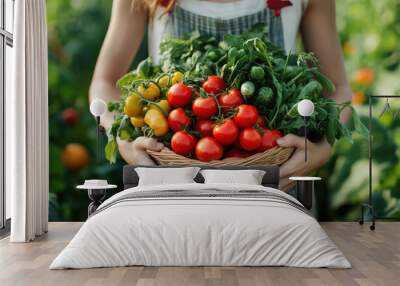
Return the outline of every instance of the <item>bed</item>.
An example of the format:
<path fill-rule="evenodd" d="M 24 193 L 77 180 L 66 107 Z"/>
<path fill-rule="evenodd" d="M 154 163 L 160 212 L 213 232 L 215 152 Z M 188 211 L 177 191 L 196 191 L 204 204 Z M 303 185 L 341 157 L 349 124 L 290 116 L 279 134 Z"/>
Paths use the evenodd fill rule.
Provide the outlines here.
<path fill-rule="evenodd" d="M 239 167 L 217 167 L 225 169 L 251 170 L 255 169 L 265 171 L 260 185 L 225 183 L 203 183 L 203 177 L 200 173 L 194 178 L 195 182 L 178 184 L 161 184 L 138 186 L 139 177 L 136 171 L 136 166 L 125 166 L 123 174 L 123 178 L 125 190 L 107 199 L 84 224 L 74 238 L 50 265 L 50 269 L 112 267 L 136 265 L 153 266 L 276 266 L 350 268 L 350 264 L 343 254 L 301 203 L 291 196 L 278 190 L 279 176 L 279 168 L 273 166 Z M 200 167 L 204 170 L 214 167 Z"/>

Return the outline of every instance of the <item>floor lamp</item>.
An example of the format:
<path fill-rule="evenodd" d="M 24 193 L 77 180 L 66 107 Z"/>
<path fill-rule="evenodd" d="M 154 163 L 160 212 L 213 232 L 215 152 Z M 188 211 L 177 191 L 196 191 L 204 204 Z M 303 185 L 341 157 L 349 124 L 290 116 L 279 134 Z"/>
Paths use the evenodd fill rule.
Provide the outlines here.
<path fill-rule="evenodd" d="M 100 117 L 105 113 L 107 109 L 107 105 L 106 104 L 103 100 L 99 99 L 96 99 L 91 102 L 90 107 L 90 111 L 92 115 L 96 118 L 97 135 L 96 152 L 96 158 L 98 163 L 100 160 L 100 152 L 101 154 L 100 145 L 100 127 L 101 129 L 100 122 Z"/>
<path fill-rule="evenodd" d="M 305 162 L 307 162 L 307 130 L 308 126 L 307 125 L 307 121 L 308 117 L 312 115 L 314 111 L 314 105 L 312 101 L 308 99 L 302 99 L 298 104 L 297 108 L 300 115 L 303 116 L 304 120 L 304 128 L 305 148 Z"/>

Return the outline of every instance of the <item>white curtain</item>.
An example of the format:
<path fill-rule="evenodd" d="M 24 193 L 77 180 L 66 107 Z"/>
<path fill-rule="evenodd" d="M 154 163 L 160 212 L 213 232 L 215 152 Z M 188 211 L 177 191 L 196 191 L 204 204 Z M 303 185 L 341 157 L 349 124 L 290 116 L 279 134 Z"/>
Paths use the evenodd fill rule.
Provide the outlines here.
<path fill-rule="evenodd" d="M 47 36 L 45 0 L 15 0 L 14 49 L 13 93 L 6 100 L 6 164 L 7 168 L 6 179 L 6 187 L 11 188 L 11 233 L 10 242 L 28 242 L 47 231 L 48 225 L 48 99 L 47 76 Z"/>

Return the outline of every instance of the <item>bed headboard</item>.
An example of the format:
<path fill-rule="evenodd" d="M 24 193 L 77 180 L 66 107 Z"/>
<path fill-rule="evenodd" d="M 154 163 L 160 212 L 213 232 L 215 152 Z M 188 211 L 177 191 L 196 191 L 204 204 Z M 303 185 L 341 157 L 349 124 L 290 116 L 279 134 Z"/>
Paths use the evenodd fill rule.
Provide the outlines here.
<path fill-rule="evenodd" d="M 279 182 L 279 166 L 268 165 L 266 166 L 226 166 L 222 167 L 202 166 L 198 166 L 204 169 L 218 169 L 233 170 L 254 169 L 267 171 L 263 178 L 262 185 L 269 187 L 278 188 Z M 173 167 L 175 168 L 183 166 L 148 166 L 130 165 L 126 165 L 123 169 L 123 179 L 124 189 L 125 189 L 137 186 L 139 178 L 135 170 L 136 167 L 146 167 L 169 168 Z M 203 176 L 199 173 L 194 180 L 199 183 L 204 182 Z"/>

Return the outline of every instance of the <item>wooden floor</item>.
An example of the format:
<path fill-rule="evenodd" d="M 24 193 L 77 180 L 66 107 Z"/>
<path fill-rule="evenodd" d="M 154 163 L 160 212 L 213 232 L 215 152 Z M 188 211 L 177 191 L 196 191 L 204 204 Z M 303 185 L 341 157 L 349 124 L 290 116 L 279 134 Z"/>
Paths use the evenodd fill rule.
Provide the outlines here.
<path fill-rule="evenodd" d="M 92 285 L 129 285 L 144 286 L 163 285 L 170 286 L 191 285 L 195 286 L 218 285 L 234 286 L 238 285 L 247 286 L 278 285 L 347 285 L 380 285 L 385 286 L 400 285 L 400 223 L 387 223 L 378 223 L 375 232 L 370 231 L 366 225 L 361 226 L 356 223 L 322 223 L 325 230 L 352 263 L 353 268 L 348 270 L 332 269 L 312 269 L 277 267 L 133 267 L 78 270 L 48 270 L 48 266 L 81 226 L 81 223 L 50 223 L 49 233 L 41 238 L 29 244 L 10 244 L 7 237 L 0 241 L 0 286 L 35 285 L 69 286 Z"/>

